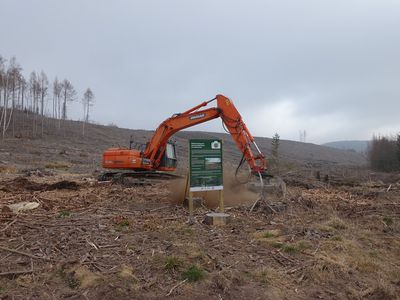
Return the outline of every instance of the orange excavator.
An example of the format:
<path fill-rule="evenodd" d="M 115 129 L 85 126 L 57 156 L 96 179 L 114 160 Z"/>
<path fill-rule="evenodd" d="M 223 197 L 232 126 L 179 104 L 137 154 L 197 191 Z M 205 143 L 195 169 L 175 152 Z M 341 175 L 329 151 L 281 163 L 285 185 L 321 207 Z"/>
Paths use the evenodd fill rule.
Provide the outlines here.
<path fill-rule="evenodd" d="M 264 156 L 256 144 L 252 135 L 249 131 L 240 114 L 230 99 L 222 95 L 218 95 L 214 98 L 204 102 L 182 113 L 175 114 L 161 123 L 144 149 L 137 149 L 115 148 L 110 148 L 103 153 L 103 168 L 109 169 L 130 171 L 130 173 L 147 175 L 166 174 L 158 171 L 174 171 L 177 166 L 175 144 L 169 141 L 173 134 L 186 128 L 218 118 L 221 118 L 224 126 L 231 135 L 243 155 L 241 164 L 246 160 L 253 174 L 259 175 L 260 179 L 265 175 L 266 162 Z M 214 101 L 217 103 L 216 107 L 201 109 Z M 104 174 L 109 176 L 112 172 Z M 252 147 L 256 151 L 256 155 L 253 151 Z"/>

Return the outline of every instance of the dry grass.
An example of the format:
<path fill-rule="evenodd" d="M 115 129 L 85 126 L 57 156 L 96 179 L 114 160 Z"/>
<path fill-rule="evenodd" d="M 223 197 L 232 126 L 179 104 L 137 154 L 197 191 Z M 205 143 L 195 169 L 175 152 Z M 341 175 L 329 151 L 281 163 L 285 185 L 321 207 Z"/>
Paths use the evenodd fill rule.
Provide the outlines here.
<path fill-rule="evenodd" d="M 17 169 L 15 167 L 11 166 L 0 166 L 0 174 L 13 174 L 17 173 Z"/>
<path fill-rule="evenodd" d="M 348 225 L 341 219 L 338 217 L 334 217 L 326 224 L 329 226 L 337 230 L 343 230 L 347 229 Z"/>
<path fill-rule="evenodd" d="M 262 267 L 262 268 L 250 273 L 253 278 L 257 281 L 264 284 L 271 284 L 274 280 L 276 278 L 274 272 L 275 274 L 275 271 L 271 269 L 266 267 Z"/>
<path fill-rule="evenodd" d="M 53 162 L 45 164 L 45 168 L 51 169 L 62 170 L 68 170 L 71 166 L 70 164 L 62 162 Z"/>

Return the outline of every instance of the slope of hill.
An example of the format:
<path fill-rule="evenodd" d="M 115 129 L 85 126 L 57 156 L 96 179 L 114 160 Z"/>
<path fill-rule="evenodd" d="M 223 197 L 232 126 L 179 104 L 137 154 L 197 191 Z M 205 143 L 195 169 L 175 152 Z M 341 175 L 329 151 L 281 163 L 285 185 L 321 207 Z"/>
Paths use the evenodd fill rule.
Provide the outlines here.
<path fill-rule="evenodd" d="M 284 160 L 301 164 L 306 164 L 315 166 L 332 165 L 363 165 L 367 162 L 364 157 L 358 153 L 325 147 L 309 143 L 302 143 L 294 141 L 284 140 L 280 140 L 280 155 L 283 161 Z M 237 162 L 241 157 L 241 153 L 237 150 L 234 142 L 228 134 L 220 133 L 201 132 L 184 131 L 175 135 L 179 138 L 186 140 L 193 138 L 212 138 L 214 137 L 223 139 L 225 151 L 228 156 L 234 158 Z M 267 157 L 271 155 L 271 138 L 256 137 L 255 140 L 261 150 Z"/>
<path fill-rule="evenodd" d="M 112 146 L 128 146 L 131 135 L 135 142 L 145 144 L 152 135 L 152 131 L 146 130 L 135 130 L 91 124 L 87 125 L 85 131 L 85 136 L 82 136 L 82 123 L 77 121 L 66 121 L 60 130 L 56 125 L 52 126 L 52 122 L 56 124 L 55 120 L 47 119 L 43 138 L 29 138 L 27 133 L 20 130 L 16 130 L 18 138 L 10 137 L 0 143 L 0 165 L 15 164 L 20 168 L 27 168 L 45 166 L 51 166 L 55 168 L 60 168 L 64 166 L 72 171 L 83 172 L 90 171 L 100 167 L 101 155 L 104 150 Z M 367 162 L 361 154 L 317 145 L 313 144 L 282 140 L 280 144 L 280 152 L 282 160 L 295 163 L 317 167 L 342 165 L 359 166 L 363 165 Z M 225 162 L 235 166 L 241 160 L 241 154 L 229 134 L 192 131 L 183 131 L 176 134 L 173 138 L 176 142 L 180 168 L 185 168 L 187 164 L 188 150 L 188 138 L 219 138 L 224 140 L 224 150 Z M 271 139 L 257 137 L 256 142 L 268 158 L 271 152 Z"/>
<path fill-rule="evenodd" d="M 353 150 L 360 153 L 366 153 L 369 141 L 357 140 L 350 140 L 346 141 L 338 141 L 322 144 L 322 146 L 326 146 L 329 147 L 344 150 Z"/>

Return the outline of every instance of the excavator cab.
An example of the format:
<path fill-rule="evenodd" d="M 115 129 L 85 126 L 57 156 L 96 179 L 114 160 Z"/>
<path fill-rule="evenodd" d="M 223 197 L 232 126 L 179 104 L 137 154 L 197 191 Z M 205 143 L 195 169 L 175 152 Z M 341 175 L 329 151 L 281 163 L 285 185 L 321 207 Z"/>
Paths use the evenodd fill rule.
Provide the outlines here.
<path fill-rule="evenodd" d="M 159 165 L 158 170 L 165 171 L 174 171 L 177 166 L 176 149 L 175 145 L 176 146 L 174 142 L 168 141 L 163 155 L 160 162 L 160 167 Z"/>

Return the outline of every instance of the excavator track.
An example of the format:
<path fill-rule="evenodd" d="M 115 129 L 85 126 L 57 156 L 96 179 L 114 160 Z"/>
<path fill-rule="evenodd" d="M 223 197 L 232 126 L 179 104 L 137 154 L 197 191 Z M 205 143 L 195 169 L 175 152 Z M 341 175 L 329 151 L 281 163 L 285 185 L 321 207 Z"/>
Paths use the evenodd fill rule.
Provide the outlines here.
<path fill-rule="evenodd" d="M 110 171 L 104 172 L 98 177 L 98 181 L 110 181 L 116 183 L 132 186 L 142 186 L 151 185 L 155 184 L 160 183 L 165 180 L 170 180 L 175 179 L 182 178 L 182 176 L 174 174 L 157 171 L 138 171 L 121 170 L 117 171 Z"/>

